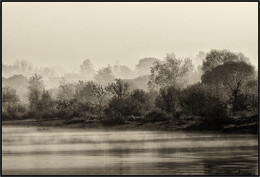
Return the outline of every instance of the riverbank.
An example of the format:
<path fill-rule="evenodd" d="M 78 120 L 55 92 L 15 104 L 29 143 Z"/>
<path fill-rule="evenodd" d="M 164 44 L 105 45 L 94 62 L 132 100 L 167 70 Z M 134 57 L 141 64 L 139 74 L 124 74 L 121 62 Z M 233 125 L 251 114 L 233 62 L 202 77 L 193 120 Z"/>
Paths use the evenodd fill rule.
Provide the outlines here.
<path fill-rule="evenodd" d="M 155 130 L 178 131 L 178 130 L 185 131 L 206 131 L 226 133 L 244 133 L 257 134 L 257 122 L 258 116 L 257 115 L 249 117 L 229 118 L 216 129 L 211 129 L 207 122 L 200 118 L 190 118 L 192 117 L 187 118 L 177 119 L 164 120 L 153 122 L 148 122 L 141 119 L 130 119 L 125 122 L 125 124 L 119 125 L 107 126 L 103 125 L 97 118 L 78 118 L 76 117 L 69 120 L 64 120 L 56 118 L 48 119 L 41 121 L 35 119 L 17 120 L 2 121 L 2 126 L 39 126 L 39 128 L 46 128 L 50 127 L 57 128 L 71 128 L 94 129 L 102 129 L 125 130 Z"/>

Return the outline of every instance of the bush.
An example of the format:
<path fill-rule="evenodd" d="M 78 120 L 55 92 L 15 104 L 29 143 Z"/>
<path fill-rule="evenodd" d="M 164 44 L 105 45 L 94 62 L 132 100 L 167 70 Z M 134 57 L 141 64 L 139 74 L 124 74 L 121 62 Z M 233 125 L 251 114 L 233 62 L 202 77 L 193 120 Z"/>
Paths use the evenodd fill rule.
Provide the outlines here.
<path fill-rule="evenodd" d="M 2 119 L 5 120 L 9 120 L 22 119 L 26 118 L 27 113 L 27 109 L 26 109 L 25 105 L 19 104 L 15 104 L 13 105 L 7 109 L 3 109 L 2 107 Z"/>
<path fill-rule="evenodd" d="M 155 110 L 150 112 L 145 116 L 145 122 L 155 122 L 169 120 L 169 118 L 170 118 L 168 114 L 163 111 L 159 110 Z"/>
<path fill-rule="evenodd" d="M 57 103 L 57 114 L 59 118 L 62 118 L 69 119 L 73 117 L 78 115 L 77 106 L 78 108 L 78 103 L 76 99 L 72 99 L 70 100 L 59 100 Z"/>
<path fill-rule="evenodd" d="M 223 102 L 218 96 L 214 94 L 214 90 L 211 88 L 205 85 L 201 84 L 196 84 L 192 86 L 187 88 L 183 91 L 181 102 L 182 107 L 183 107 L 185 112 L 191 115 L 199 116 L 203 117 L 212 118 L 220 118 L 227 117 L 227 110 L 226 103 Z"/>
<path fill-rule="evenodd" d="M 164 111 L 171 114 L 176 117 L 179 117 L 180 113 L 182 110 L 180 103 L 181 92 L 180 89 L 178 89 L 172 86 L 171 86 L 169 87 L 168 87 L 160 89 L 159 95 L 157 96 L 156 101 L 156 106 L 160 108 Z"/>
<path fill-rule="evenodd" d="M 121 124 L 125 122 L 127 116 L 140 116 L 142 111 L 142 107 L 143 105 L 137 100 L 130 96 L 130 97 L 123 98 L 113 97 L 110 101 L 108 105 L 108 109 L 107 107 L 104 112 L 105 116 L 102 120 L 105 124 Z"/>

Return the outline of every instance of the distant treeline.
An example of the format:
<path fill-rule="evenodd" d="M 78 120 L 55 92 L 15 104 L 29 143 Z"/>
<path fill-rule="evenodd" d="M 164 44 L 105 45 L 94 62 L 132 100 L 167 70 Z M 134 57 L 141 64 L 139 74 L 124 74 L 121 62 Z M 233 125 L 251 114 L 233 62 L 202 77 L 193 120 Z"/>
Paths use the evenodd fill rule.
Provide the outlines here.
<path fill-rule="evenodd" d="M 104 68 L 95 73 L 92 81 L 79 81 L 76 83 L 67 82 L 66 79 L 61 80 L 59 88 L 50 90 L 46 89 L 41 75 L 35 74 L 29 78 L 27 90 L 28 96 L 28 103 L 21 102 L 16 92 L 16 88 L 8 87 L 2 88 L 2 112 L 3 120 L 34 118 L 41 120 L 55 118 L 65 119 L 69 120 L 74 117 L 95 118 L 99 120 L 105 125 L 123 124 L 130 119 L 140 119 L 153 122 L 170 119 L 179 119 L 185 116 L 194 116 L 203 118 L 206 121 L 216 126 L 224 122 L 228 117 L 239 116 L 247 116 L 257 114 L 258 106 L 258 79 L 255 69 L 250 63 L 249 59 L 241 53 L 237 54 L 226 50 L 211 50 L 205 57 L 199 68 L 201 72 L 201 81 L 191 84 L 187 84 L 188 79 L 194 72 L 194 67 L 191 59 L 187 58 L 182 59 L 178 58 L 173 54 L 169 54 L 162 60 L 154 60 L 150 68 L 150 73 L 147 79 L 147 90 L 143 89 L 137 89 L 128 80 L 116 78 L 109 67 Z M 87 59 L 80 69 L 87 74 L 94 73 L 94 71 L 89 69 L 89 62 Z"/>

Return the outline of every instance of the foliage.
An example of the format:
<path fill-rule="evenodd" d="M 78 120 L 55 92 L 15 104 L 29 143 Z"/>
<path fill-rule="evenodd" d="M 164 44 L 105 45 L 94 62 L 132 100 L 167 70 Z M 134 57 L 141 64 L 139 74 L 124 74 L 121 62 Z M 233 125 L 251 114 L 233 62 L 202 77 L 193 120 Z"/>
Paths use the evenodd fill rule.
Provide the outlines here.
<path fill-rule="evenodd" d="M 67 119 L 71 118 L 77 114 L 77 111 L 78 103 L 76 99 L 73 99 L 69 100 L 59 100 L 57 101 L 57 105 L 58 117 L 62 118 Z"/>
<path fill-rule="evenodd" d="M 19 100 L 19 98 L 17 94 L 16 95 L 16 90 L 10 87 L 5 87 L 3 88 L 2 89 L 2 104 L 5 105 L 7 104 L 8 106 L 9 107 L 14 104 L 16 104 Z"/>
<path fill-rule="evenodd" d="M 57 99 L 60 100 L 69 100 L 73 99 L 76 93 L 76 88 L 75 84 L 70 83 L 66 83 L 66 81 L 63 77 L 62 79 L 59 86 L 58 90 Z"/>
<path fill-rule="evenodd" d="M 28 84 L 28 91 L 29 91 L 28 95 L 30 106 L 30 110 L 33 112 L 37 112 L 39 110 L 38 106 L 44 89 L 44 85 L 43 83 L 42 76 L 35 74 L 29 79 Z"/>
<path fill-rule="evenodd" d="M 227 62 L 237 62 L 242 61 L 247 62 L 250 60 L 241 53 L 239 53 L 237 54 L 227 50 L 226 49 L 220 50 L 213 49 L 207 54 L 205 59 L 203 62 L 202 69 L 204 72 L 209 71 L 210 71 L 214 68 Z"/>
<path fill-rule="evenodd" d="M 139 76 L 149 75 L 151 72 L 151 67 L 153 66 L 154 62 L 156 62 L 160 61 L 160 60 L 156 58 L 152 58 L 150 57 L 148 58 L 144 58 L 139 60 L 138 64 L 136 65 L 136 69 Z"/>
<path fill-rule="evenodd" d="M 129 91 L 129 84 L 121 79 L 115 79 L 115 82 L 111 83 L 110 82 L 106 88 L 106 90 L 114 95 L 119 98 L 123 98 L 124 96 L 128 95 Z"/>
<path fill-rule="evenodd" d="M 113 74 L 112 73 L 111 67 L 108 66 L 108 67 L 103 68 L 99 70 L 98 70 L 96 75 L 94 75 L 94 80 L 98 83 L 104 86 L 105 85 L 106 85 L 111 82 L 113 82 L 114 78 L 115 78 Z"/>
<path fill-rule="evenodd" d="M 41 117 L 44 118 L 48 118 L 55 117 L 56 115 L 56 106 L 55 102 L 51 96 L 51 94 L 47 91 L 44 90 L 41 96 L 41 98 L 39 102 L 38 108 L 38 110 L 39 108 L 38 113 L 41 113 Z"/>
<path fill-rule="evenodd" d="M 98 105 L 100 112 L 103 106 L 105 97 L 107 94 L 107 92 L 103 86 L 99 84 L 93 82 L 91 86 L 91 91 L 94 97 L 96 97 L 97 103 L 97 104 Z"/>
<path fill-rule="evenodd" d="M 183 80 L 184 76 L 186 76 L 193 67 L 192 62 L 191 60 L 187 58 L 183 60 L 182 59 L 178 59 L 172 54 L 168 54 L 165 59 L 165 60 L 161 62 L 157 61 L 151 68 L 151 75 L 148 84 L 151 89 L 154 88 L 161 88 L 169 86 L 174 86 L 183 84 L 185 81 Z"/>
<path fill-rule="evenodd" d="M 198 83 L 187 88 L 183 90 L 181 101 L 181 105 L 185 112 L 191 115 L 199 116 L 209 118 L 220 118 L 227 117 L 227 106 L 217 95 L 214 90 L 215 89 L 203 84 Z"/>
<path fill-rule="evenodd" d="M 148 122 L 152 122 L 165 121 L 170 119 L 170 117 L 166 112 L 159 109 L 154 109 L 156 110 L 153 110 L 146 115 L 144 121 Z"/>
<path fill-rule="evenodd" d="M 165 111 L 165 112 L 173 114 L 173 115 L 178 117 L 182 109 L 180 105 L 180 101 L 181 93 L 180 89 L 178 89 L 172 86 L 169 87 L 161 88 L 159 92 L 159 94 L 156 99 L 156 103 L 157 107 L 161 108 L 161 110 Z"/>
<path fill-rule="evenodd" d="M 212 71 L 206 71 L 202 76 L 202 83 L 208 84 L 211 85 L 215 85 L 219 88 L 223 87 L 230 100 L 228 100 L 232 103 L 234 112 L 243 109 L 241 110 L 245 109 L 241 105 L 245 100 L 246 96 L 243 96 L 243 90 L 245 90 L 245 88 L 248 82 L 254 78 L 254 68 L 249 64 L 243 61 L 239 61 L 241 62 L 227 62 L 222 65 L 219 65 L 211 70 Z"/>
<path fill-rule="evenodd" d="M 3 120 L 18 119 L 22 118 L 25 114 L 26 113 L 26 109 L 24 105 L 21 104 L 18 95 L 16 94 L 16 90 L 10 87 L 4 87 L 2 90 L 2 116 Z"/>

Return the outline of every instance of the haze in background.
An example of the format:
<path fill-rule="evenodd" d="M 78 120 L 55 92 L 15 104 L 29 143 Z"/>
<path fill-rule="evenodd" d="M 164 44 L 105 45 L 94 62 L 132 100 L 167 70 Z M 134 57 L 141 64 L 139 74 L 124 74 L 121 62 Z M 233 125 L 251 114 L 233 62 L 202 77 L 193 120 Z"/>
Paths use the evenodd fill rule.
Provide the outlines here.
<path fill-rule="evenodd" d="M 112 63 L 112 65 L 119 61 L 121 65 L 126 65 L 133 69 L 141 58 L 152 57 L 161 59 L 169 52 L 174 52 L 177 57 L 188 57 L 195 56 L 201 51 L 208 52 L 212 49 L 228 49 L 234 52 L 243 52 L 245 56 L 249 57 L 253 65 L 258 66 L 258 6 L 257 2 L 253 3 L 179 3 L 160 3 L 156 2 L 146 3 L 106 3 L 102 2 L 80 3 L 57 3 L 53 2 L 49 3 L 11 2 L 3 2 L 2 15 L 2 59 L 4 64 L 12 64 L 16 60 L 26 60 L 38 67 L 45 66 L 61 66 L 68 71 L 75 72 L 79 71 L 79 66 L 85 58 L 89 58 L 97 70 Z"/>

